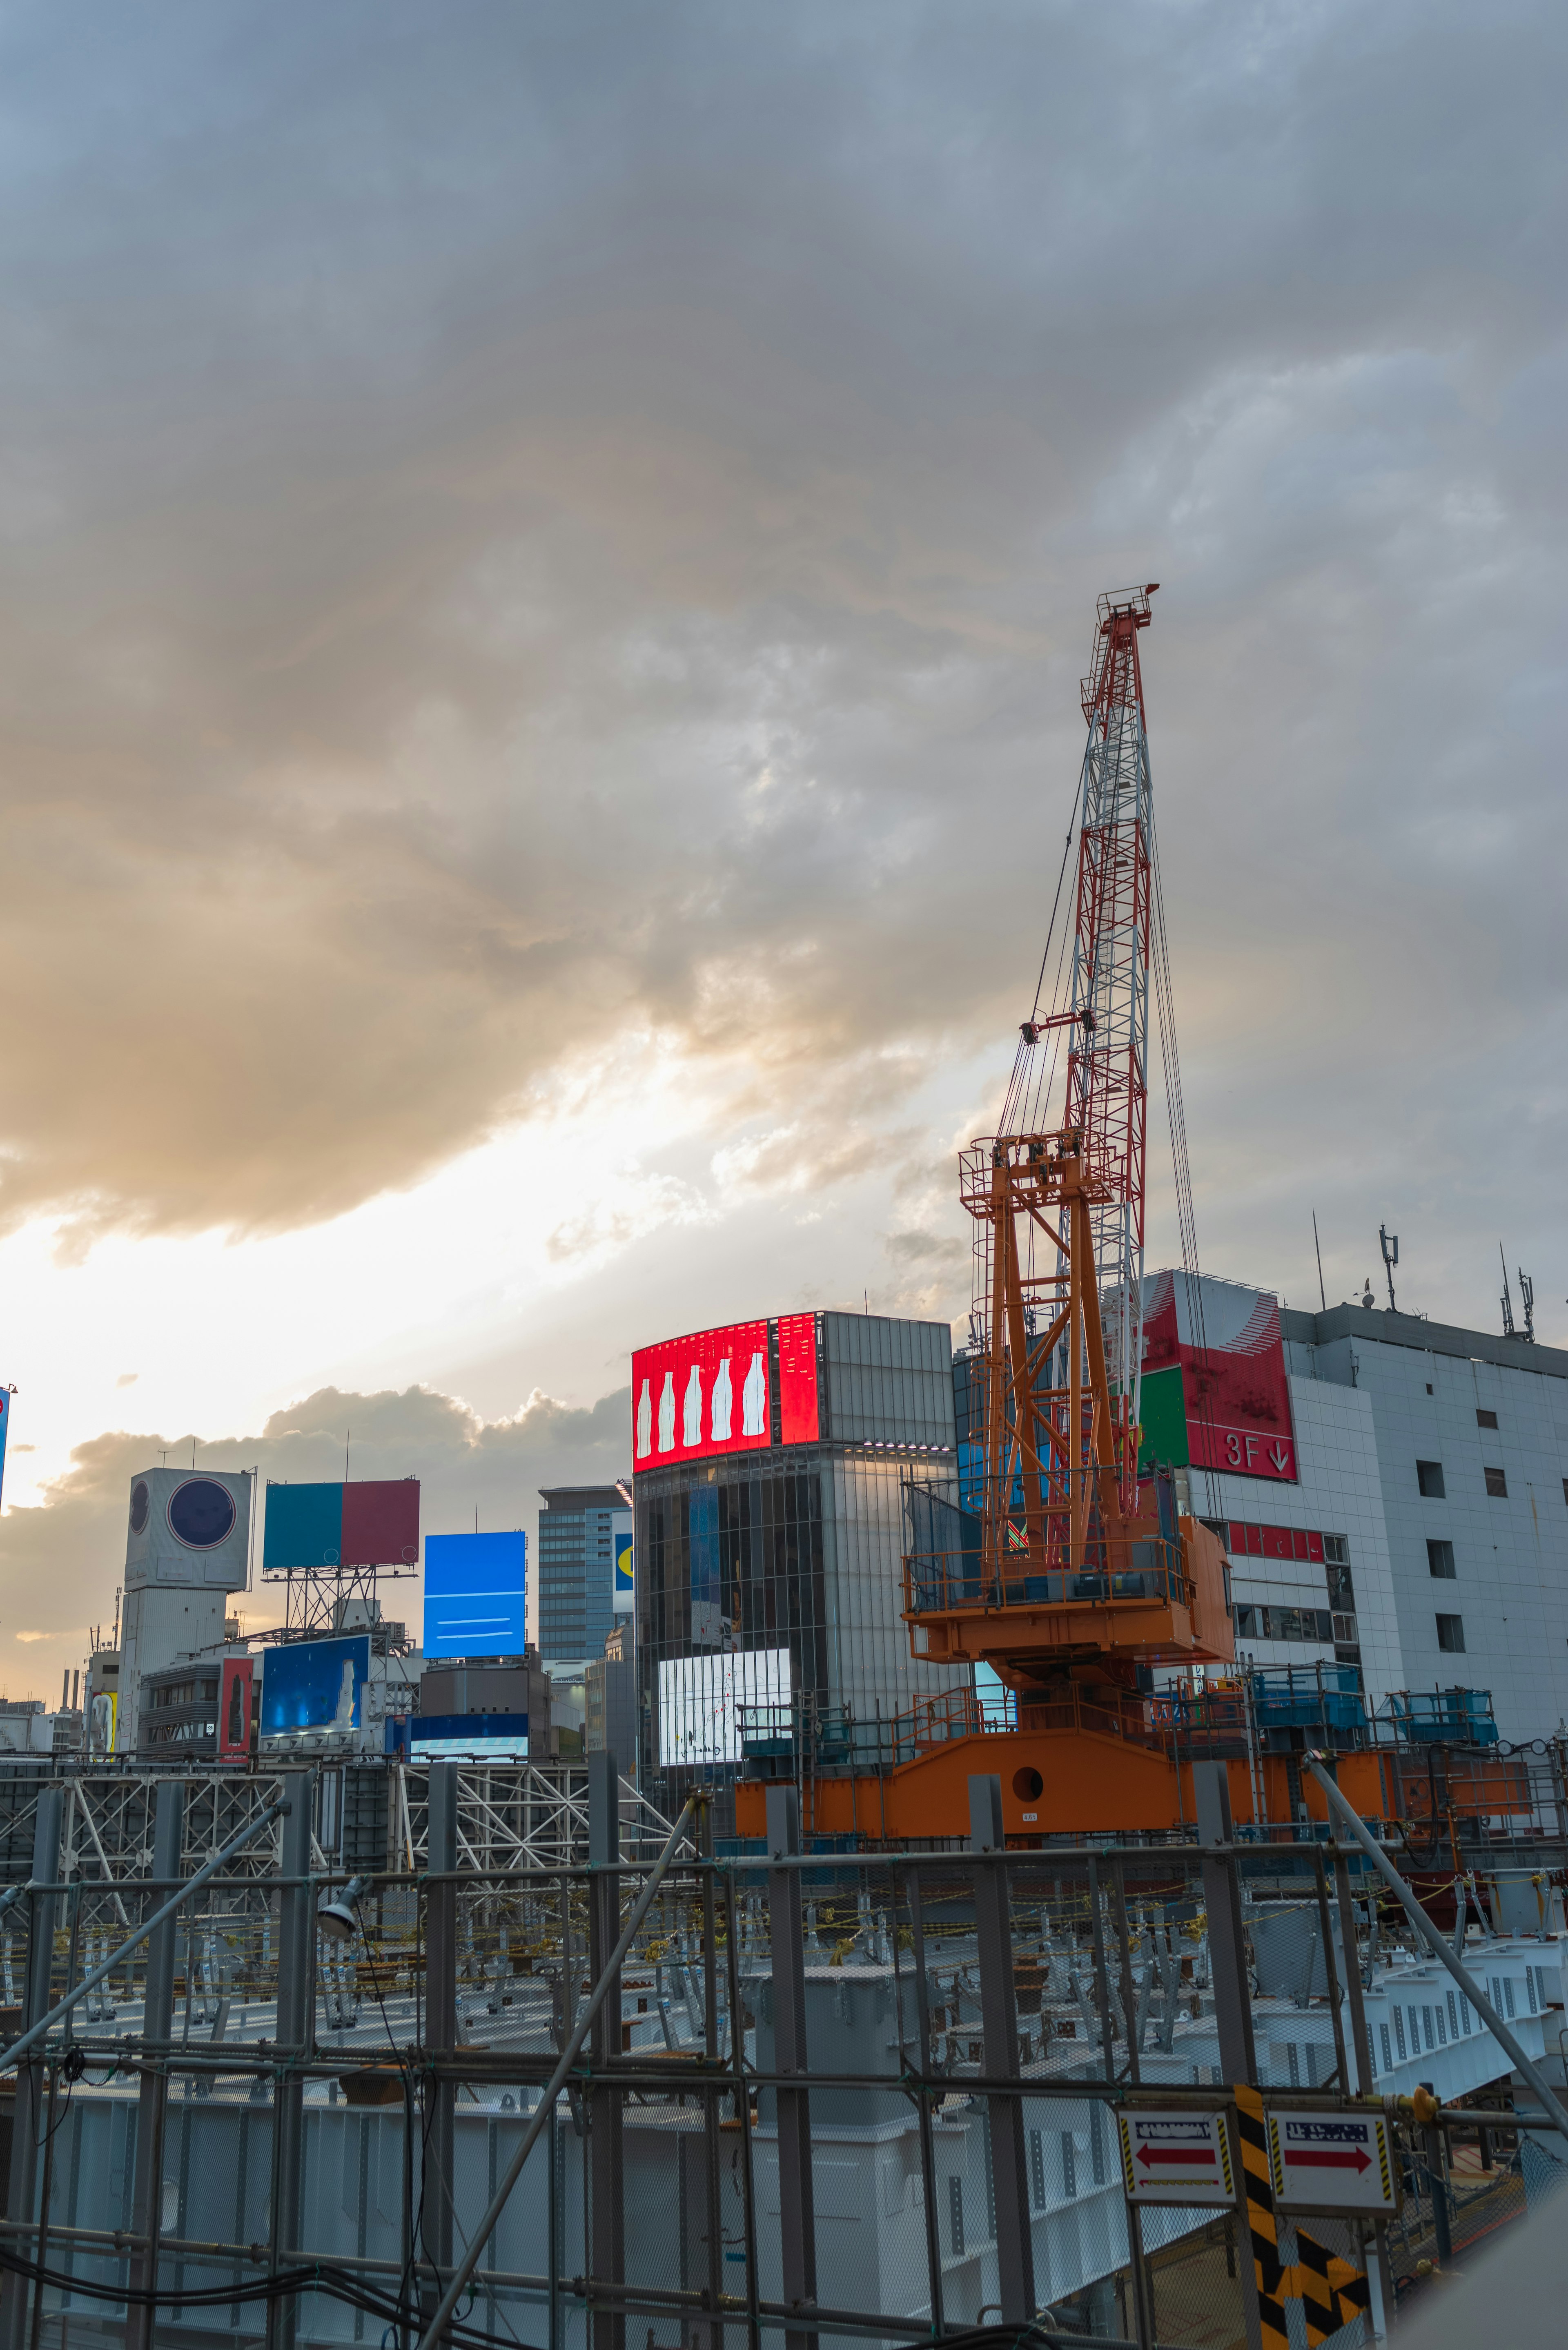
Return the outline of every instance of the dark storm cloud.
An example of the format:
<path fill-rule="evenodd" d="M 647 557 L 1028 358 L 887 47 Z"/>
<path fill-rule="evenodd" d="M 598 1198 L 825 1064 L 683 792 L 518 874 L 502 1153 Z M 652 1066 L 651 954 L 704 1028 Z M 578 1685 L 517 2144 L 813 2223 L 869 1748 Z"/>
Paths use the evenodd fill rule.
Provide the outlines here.
<path fill-rule="evenodd" d="M 575 1408 L 536 1394 L 514 1416 L 487 1421 L 460 1399 L 422 1388 L 366 1395 L 327 1388 L 270 1417 L 260 1434 L 200 1440 L 195 1456 L 198 1467 L 258 1470 L 262 1480 L 329 1481 L 342 1477 L 346 1438 L 354 1480 L 416 1476 L 421 1481 L 421 1523 L 424 1533 L 463 1531 L 478 1520 L 483 1529 L 524 1527 L 533 1539 L 542 1485 L 609 1482 L 629 1472 L 630 1391 L 609 1394 L 589 1408 Z M 109 1430 L 73 1449 L 69 1470 L 47 1484 L 37 1507 L 10 1507 L 0 1524 L 0 1660 L 14 1697 L 30 1677 L 39 1695 L 53 1696 L 52 1674 L 78 1657 L 84 1627 L 96 1621 L 107 1638 L 125 1555 L 127 1502 L 131 1478 L 166 1454 L 174 1461 L 191 1459 L 192 1437 Z M 250 1629 L 283 1620 L 283 1602 L 258 1576 L 253 1593 L 235 1598 Z M 405 1606 L 417 1637 L 419 1585 L 390 1583 L 381 1596 L 389 1617 Z"/>
<path fill-rule="evenodd" d="M 871 1099 L 885 1120 L 931 1057 L 1005 1029 L 1030 984 L 1077 754 L 1075 694 L 1096 590 L 1130 577 L 1165 579 L 1147 667 L 1194 1098 L 1218 1118 L 1239 1085 L 1265 1193 L 1305 1090 L 1356 1118 L 1384 1109 L 1441 1158 L 1460 1081 L 1492 1119 L 1562 1032 L 1542 927 L 1561 852 L 1559 633 L 1563 17 L 1546 8 L 921 5 L 853 8 L 246 6 L 12 11 L 1 34 L 0 657 L 5 1205 L 67 1205 L 82 1226 L 286 1226 L 410 1179 L 519 1111 L 554 1064 L 647 1024 L 749 1065 L 733 1120 L 821 1120 L 823 1101 Z M 1563 1102 L 1536 1077 L 1532 1107 L 1544 1170 Z M 1391 1080 L 1390 1023 L 1423 1065 Z M 806 1154 L 830 1174 L 845 1153 L 824 1130 Z"/>

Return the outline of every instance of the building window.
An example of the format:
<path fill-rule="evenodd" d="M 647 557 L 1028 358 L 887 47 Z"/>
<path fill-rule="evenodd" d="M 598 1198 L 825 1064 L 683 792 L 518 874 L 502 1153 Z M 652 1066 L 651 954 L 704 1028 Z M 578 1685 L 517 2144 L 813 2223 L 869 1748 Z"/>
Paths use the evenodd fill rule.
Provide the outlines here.
<path fill-rule="evenodd" d="M 1429 1575 L 1440 1579 L 1455 1579 L 1456 1575 L 1453 1545 L 1451 1541 L 1428 1538 L 1427 1544 Z"/>
<path fill-rule="evenodd" d="M 1506 1473 L 1501 1467 L 1484 1467 L 1485 1488 L 1489 1498 L 1507 1498 Z"/>
<path fill-rule="evenodd" d="M 1436 1617 L 1438 1642 L 1440 1650 L 1446 1653 L 1465 1653 L 1465 1644 L 1462 1617 L 1456 1614 L 1438 1613 Z"/>
<path fill-rule="evenodd" d="M 1421 1495 L 1427 1498 L 1446 1498 L 1442 1465 L 1439 1461 L 1417 1461 L 1417 1465 L 1418 1489 Z"/>
<path fill-rule="evenodd" d="M 1343 1566 L 1348 1564 L 1347 1540 L 1345 1536 L 1325 1534 L 1323 1538 L 1324 1559 L 1326 1565 Z"/>
<path fill-rule="evenodd" d="M 1478 1426 L 1484 1429 L 1497 1430 L 1499 1425 L 1498 1417 L 1496 1411 L 1477 1408 L 1476 1418 Z"/>

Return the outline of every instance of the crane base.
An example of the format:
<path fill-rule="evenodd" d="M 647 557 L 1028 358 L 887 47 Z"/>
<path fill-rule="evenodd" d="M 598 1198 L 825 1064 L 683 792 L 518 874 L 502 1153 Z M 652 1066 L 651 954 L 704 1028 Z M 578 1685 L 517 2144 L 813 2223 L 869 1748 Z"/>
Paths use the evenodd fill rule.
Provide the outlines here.
<path fill-rule="evenodd" d="M 808 1774 L 800 1784 L 803 1835 L 856 1837 L 867 1844 L 915 1845 L 970 1836 L 969 1780 L 978 1774 L 1000 1778 L 1006 1840 L 1022 1848 L 1048 1837 L 1179 1833 L 1194 1825 L 1196 1814 L 1190 1762 L 1158 1749 L 1080 1729 L 1059 1731 L 995 1731 L 955 1738 L 876 1774 Z M 1232 1815 L 1237 1827 L 1289 1827 L 1303 1804 L 1309 1821 L 1327 1823 L 1327 1804 L 1314 1780 L 1290 1755 L 1264 1754 L 1255 1760 L 1226 1757 Z M 1373 1819 L 1390 1815 L 1381 1755 L 1375 1752 L 1350 1752 L 1337 1757 L 1338 1783 L 1361 1816 Z M 766 1783 L 742 1779 L 736 1785 L 736 1829 L 742 1837 L 764 1835 Z"/>

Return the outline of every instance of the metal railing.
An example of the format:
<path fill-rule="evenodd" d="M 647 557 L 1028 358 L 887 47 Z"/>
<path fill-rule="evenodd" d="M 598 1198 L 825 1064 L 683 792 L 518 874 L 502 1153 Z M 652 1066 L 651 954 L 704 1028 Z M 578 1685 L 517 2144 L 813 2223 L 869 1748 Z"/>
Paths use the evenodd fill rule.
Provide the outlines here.
<path fill-rule="evenodd" d="M 41 1805 L 31 1886 L 9 1914 L 23 2032 L 47 2022 L 16 2080 L 0 2340 L 21 2350 L 88 2337 L 148 2345 L 202 2335 L 282 2344 L 523 2341 L 541 2350 L 759 2350 L 763 2340 L 928 2342 L 1001 2314 L 1137 2345 L 1250 2335 L 1246 2211 L 1235 2203 L 1181 2209 L 1128 2193 L 1121 2122 L 1153 2110 L 1234 2118 L 1238 2083 L 1329 2116 L 1435 2079 L 1462 2112 L 1434 2126 L 1506 2158 L 1530 2117 L 1472 2108 L 1510 2062 L 1470 2008 L 1438 2049 L 1408 2046 L 1409 2017 L 1448 2013 L 1409 1920 L 1380 1901 L 1360 1848 L 1248 1849 L 1206 1827 L 1199 1846 L 1006 1851 L 982 1801 L 967 1852 L 804 1856 L 788 1787 L 773 1790 L 764 1852 L 715 1859 L 704 1824 L 675 1825 L 656 1865 L 624 1852 L 613 1774 L 590 1777 L 587 1856 L 569 1866 L 472 1866 L 463 1852 L 456 1769 L 438 1765 L 427 1791 L 425 1866 L 374 1872 L 346 1940 L 321 1929 L 321 1903 L 349 1872 L 315 1836 L 305 1774 L 270 1877 L 225 1864 L 160 1921 L 182 1859 L 187 1788 L 162 1782 L 148 1867 L 95 1886 L 59 1875 L 60 1802 Z M 1532 2060 L 1546 2051 L 1542 1941 L 1498 1939 L 1483 1952 Z M 1423 2242 L 1459 2193 L 1421 2125 L 1396 2124 L 1407 2241 Z M 145 1918 L 143 1949 L 105 1960 L 115 1898 Z M 1378 2272 L 1378 2241 L 1324 2223 L 1346 2259 Z"/>

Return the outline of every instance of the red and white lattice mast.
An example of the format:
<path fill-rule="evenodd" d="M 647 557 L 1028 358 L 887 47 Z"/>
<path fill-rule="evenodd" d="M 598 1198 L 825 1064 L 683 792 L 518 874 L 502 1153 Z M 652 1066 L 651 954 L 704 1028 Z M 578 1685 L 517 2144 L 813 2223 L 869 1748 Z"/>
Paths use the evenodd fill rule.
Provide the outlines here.
<path fill-rule="evenodd" d="M 1126 1397 L 1130 1423 L 1138 1422 L 1142 1362 L 1152 837 L 1151 782 L 1138 645 L 1158 582 L 1100 599 L 1093 666 L 1081 689 L 1088 732 L 1081 775 L 1075 928 L 1071 984 L 1066 1123 L 1080 1129 L 1086 1176 L 1094 1195 L 1089 1211 L 1110 1384 Z"/>

